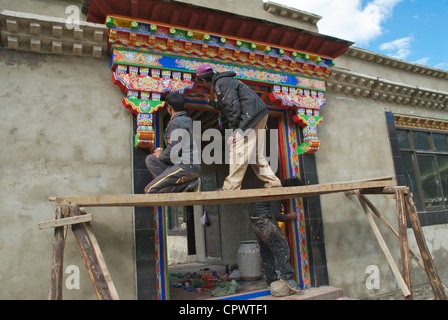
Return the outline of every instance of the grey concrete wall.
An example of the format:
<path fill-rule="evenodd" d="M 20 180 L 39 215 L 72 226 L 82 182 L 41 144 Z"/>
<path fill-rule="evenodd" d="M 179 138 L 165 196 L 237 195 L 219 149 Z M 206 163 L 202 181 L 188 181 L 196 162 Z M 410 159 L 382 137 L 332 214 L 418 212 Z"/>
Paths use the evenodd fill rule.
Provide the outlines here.
<path fill-rule="evenodd" d="M 121 106 L 123 95 L 118 87 L 112 84 L 108 60 L 44 55 L 0 49 L 0 92 L 2 112 L 0 119 L 0 208 L 0 244 L 0 299 L 47 299 L 49 292 L 53 229 L 39 231 L 37 223 L 54 219 L 55 205 L 47 200 L 51 196 L 132 193 L 132 163 L 131 159 L 132 137 L 132 121 L 130 113 Z M 86 210 L 94 215 L 93 227 L 120 298 L 135 299 L 135 282 L 133 216 L 131 208 L 92 208 Z M 65 253 L 64 266 L 76 265 L 80 272 L 80 289 L 68 290 L 64 287 L 64 299 L 96 299 L 73 234 L 69 230 Z M 64 279 L 71 275 L 65 274 Z"/>
<path fill-rule="evenodd" d="M 448 120 L 448 112 L 438 111 L 352 97 L 328 92 L 326 96 L 328 101 L 322 110 L 324 121 L 318 126 L 318 135 L 321 141 L 320 151 L 316 154 L 317 170 L 320 183 L 330 183 L 395 175 L 394 167 L 385 115 L 386 110 L 397 113 Z M 343 288 L 347 296 L 358 298 L 367 298 L 400 290 L 386 259 L 373 233 L 362 209 L 356 198 L 341 194 L 321 196 L 329 279 L 331 285 Z M 426 226 L 423 230 L 440 276 L 446 282 L 448 275 L 446 267 L 448 260 L 448 249 L 446 245 L 448 225 Z M 381 196 L 369 196 L 369 198 L 390 223 L 397 229 L 395 201 Z M 380 290 L 368 290 L 365 284 L 368 276 L 365 269 L 372 264 L 378 266 L 380 271 Z M 377 223 L 400 269 L 400 254 L 398 242 L 387 229 L 378 221 Z M 428 278 L 412 260 L 412 277 L 413 285 L 428 283 Z M 408 229 L 408 235 L 412 250 L 419 252 L 411 229 Z M 389 80 L 396 79 L 390 69 Z M 360 68 L 370 68 L 364 65 L 355 65 Z M 377 76 L 385 76 L 380 71 Z M 426 80 L 422 76 L 421 83 Z"/>
<path fill-rule="evenodd" d="M 177 2 L 181 2 L 226 12 L 231 12 L 235 14 L 251 18 L 268 21 L 291 27 L 297 28 L 317 33 L 318 29 L 317 25 L 312 23 L 302 21 L 298 19 L 294 19 L 287 16 L 282 16 L 277 14 L 273 14 L 263 9 L 264 0 L 246 0 L 242 1 L 236 0 L 174 0 Z"/>
<path fill-rule="evenodd" d="M 80 10 L 82 7 L 82 0 L 35 0 L 29 1 L 19 0 L 21 1 L 13 0 L 0 0 L 0 9 L 4 9 L 9 10 L 36 14 L 49 16 L 63 18 L 67 18 L 72 12 L 66 12 L 68 6 L 73 5 L 78 6 Z M 81 13 L 79 17 L 81 21 L 86 21 L 86 16 Z"/>
<path fill-rule="evenodd" d="M 368 61 L 350 57 L 351 56 L 347 54 L 335 59 L 336 67 L 350 70 L 358 73 L 376 77 L 411 86 L 415 86 L 424 89 L 440 90 L 446 92 L 447 90 L 447 81 L 442 79 L 441 78 L 423 74 L 419 72 L 411 72 L 398 68 L 385 65 L 380 63 L 376 63 L 373 61 Z"/>

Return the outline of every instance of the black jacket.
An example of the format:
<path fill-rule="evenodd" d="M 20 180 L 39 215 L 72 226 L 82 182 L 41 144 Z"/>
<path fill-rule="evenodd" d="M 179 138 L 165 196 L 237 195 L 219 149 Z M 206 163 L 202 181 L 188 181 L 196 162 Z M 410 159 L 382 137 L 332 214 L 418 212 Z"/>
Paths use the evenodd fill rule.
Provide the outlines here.
<path fill-rule="evenodd" d="M 159 157 L 160 160 L 170 164 L 176 163 L 180 165 L 180 167 L 197 172 L 200 172 L 200 160 L 195 158 L 198 154 L 196 145 L 193 134 L 193 124 L 192 120 L 185 111 L 183 111 L 176 114 L 172 117 L 167 125 L 164 135 L 165 148 Z M 178 152 L 174 154 L 174 158 L 171 157 L 171 152 L 174 146 L 180 143 L 182 144 L 178 146 Z M 183 131 L 179 131 L 174 134 L 172 133 L 177 129 L 183 129 Z M 182 154 L 182 151 L 188 151 L 188 154 Z M 178 137 L 178 133 L 182 133 L 184 134 Z"/>
<path fill-rule="evenodd" d="M 273 219 L 277 221 L 286 222 L 287 220 L 287 216 L 281 213 L 281 200 L 276 200 L 274 201 L 270 201 L 258 202 L 254 204 L 250 213 L 250 217 L 252 220 L 252 222 L 256 222 L 259 218 Z"/>
<path fill-rule="evenodd" d="M 239 129 L 246 130 L 254 127 L 262 118 L 268 114 L 267 107 L 260 97 L 244 83 L 237 79 L 235 79 L 236 73 L 231 72 L 216 73 L 212 80 L 212 90 L 217 94 L 218 100 L 217 109 L 224 112 L 225 115 L 229 121 L 229 127 L 234 130 Z"/>

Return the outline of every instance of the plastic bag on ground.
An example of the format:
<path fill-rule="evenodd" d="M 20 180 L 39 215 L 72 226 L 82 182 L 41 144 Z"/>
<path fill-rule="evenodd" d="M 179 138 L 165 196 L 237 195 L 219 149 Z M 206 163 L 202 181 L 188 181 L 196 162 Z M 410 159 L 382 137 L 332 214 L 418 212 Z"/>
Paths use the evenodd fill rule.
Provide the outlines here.
<path fill-rule="evenodd" d="M 212 296 L 219 297 L 231 295 L 237 293 L 238 283 L 234 280 L 230 280 L 232 281 L 226 281 L 219 284 L 212 292 Z"/>

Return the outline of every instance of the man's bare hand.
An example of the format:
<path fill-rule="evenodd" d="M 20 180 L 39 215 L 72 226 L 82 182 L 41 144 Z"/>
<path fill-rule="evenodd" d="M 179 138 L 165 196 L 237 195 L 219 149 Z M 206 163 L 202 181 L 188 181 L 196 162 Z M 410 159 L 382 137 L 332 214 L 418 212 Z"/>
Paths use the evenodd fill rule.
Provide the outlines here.
<path fill-rule="evenodd" d="M 298 218 L 298 216 L 296 212 L 292 213 L 290 213 L 286 214 L 287 220 L 293 220 Z"/>
<path fill-rule="evenodd" d="M 203 94 L 199 94 L 199 98 L 203 101 L 210 102 L 210 98 L 209 95 Z"/>
<path fill-rule="evenodd" d="M 154 150 L 153 155 L 158 158 L 159 158 L 159 157 L 162 152 L 163 151 L 159 148 L 158 148 Z"/>

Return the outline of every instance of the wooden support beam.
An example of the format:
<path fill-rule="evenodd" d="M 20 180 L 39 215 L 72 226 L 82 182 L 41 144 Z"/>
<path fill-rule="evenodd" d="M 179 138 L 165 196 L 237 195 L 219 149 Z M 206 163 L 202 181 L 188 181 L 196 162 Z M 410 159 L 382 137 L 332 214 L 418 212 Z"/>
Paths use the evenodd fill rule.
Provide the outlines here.
<path fill-rule="evenodd" d="M 361 189 L 358 191 L 362 194 L 375 195 L 389 195 L 395 196 L 396 189 L 394 188 L 396 187 L 388 187 L 384 188 L 375 188 L 365 189 Z M 345 195 L 355 195 L 355 191 L 347 191 L 346 190 Z"/>
<path fill-rule="evenodd" d="M 88 215 L 83 215 L 74 217 L 70 217 L 61 219 L 57 219 L 43 222 L 39 223 L 38 226 L 40 230 L 51 228 L 55 228 L 63 226 L 71 225 L 86 222 L 92 221 L 94 219 L 93 218 L 92 214 L 86 214 Z"/>
<path fill-rule="evenodd" d="M 398 233 L 393 227 L 379 211 L 372 203 L 368 198 L 361 194 L 362 199 L 379 220 L 381 222 L 388 228 L 397 240 L 401 239 L 400 238 Z M 422 270 L 426 272 L 425 266 L 420 256 L 410 249 L 409 250 L 410 255 L 414 260 L 422 269 Z M 448 291 L 448 288 L 444 285 L 442 284 L 445 290 Z M 405 195 L 408 194 L 407 190 L 402 190 L 405 191 Z"/>
<path fill-rule="evenodd" d="M 104 195 L 82 196 L 52 197 L 50 200 L 55 199 L 56 205 L 60 205 L 64 200 L 86 207 L 106 207 L 110 206 L 119 207 L 125 206 L 142 207 L 187 205 L 207 205 L 218 204 L 247 203 L 263 201 L 281 200 L 337 193 L 360 189 L 379 188 L 391 187 L 396 185 L 396 181 L 390 180 L 384 181 L 374 181 L 352 182 L 312 185 L 297 187 L 266 188 L 232 191 L 219 191 L 188 193 L 144 194 Z"/>
<path fill-rule="evenodd" d="M 359 191 L 355 191 L 355 195 L 356 195 L 366 215 L 370 225 L 379 244 L 382 250 L 385 255 L 388 262 L 397 281 L 399 286 L 403 293 L 405 297 L 410 297 L 411 293 L 401 274 L 388 248 L 386 243 L 383 238 L 379 229 L 374 220 L 372 215 L 368 209 Z"/>
<path fill-rule="evenodd" d="M 402 268 L 402 272 L 404 280 L 411 293 L 412 294 L 404 299 L 413 300 L 412 289 L 411 274 L 410 263 L 409 248 L 407 232 L 406 207 L 403 188 L 397 188 L 396 193 L 396 198 L 397 214 L 399 235 L 399 239 L 401 258 Z"/>
<path fill-rule="evenodd" d="M 424 263 L 426 272 L 427 274 L 436 300 L 447 300 L 446 295 L 444 291 L 443 285 L 439 277 L 434 263 L 428 248 L 426 242 L 419 218 L 417 212 L 415 205 L 412 198 L 409 193 L 405 197 L 406 205 L 409 217 L 416 240 L 418 246 Z"/>
<path fill-rule="evenodd" d="M 62 300 L 63 284 L 63 253 L 64 251 L 67 233 L 67 226 L 62 226 L 60 227 L 56 227 L 54 231 L 53 246 L 53 253 L 51 273 L 50 290 L 48 300 Z M 59 219 L 64 216 L 60 205 L 56 207 L 55 219 Z"/>
<path fill-rule="evenodd" d="M 90 222 L 86 222 L 79 224 L 72 224 L 72 230 L 80 248 L 82 257 L 83 259 L 88 273 L 96 294 L 99 300 L 119 300 L 118 294 L 112 281 L 110 274 L 108 270 L 103 256 L 95 236 L 91 228 Z M 83 214 L 77 204 L 72 203 L 69 205 L 70 209 L 70 216 L 75 217 Z"/>
<path fill-rule="evenodd" d="M 378 210 L 372 203 L 369 199 L 361 195 L 361 196 L 366 204 L 379 220 L 381 222 L 388 228 L 397 240 L 399 240 L 399 235 L 398 233 L 393 227 Z M 423 262 L 419 256 L 411 250 L 409 249 L 411 256 L 424 271 L 425 269 Z"/>
<path fill-rule="evenodd" d="M 356 190 L 357 191 L 358 191 L 362 194 L 375 194 L 388 195 L 390 194 L 395 195 L 396 190 L 397 186 L 395 184 L 394 186 L 386 187 L 374 188 L 362 189 Z M 371 178 L 373 179 L 363 180 L 359 180 L 359 182 L 366 181 L 393 181 L 395 177 L 391 176 L 384 176 L 386 177 Z M 354 190 L 350 190 L 345 192 L 346 195 L 355 195 L 355 190 Z"/>

